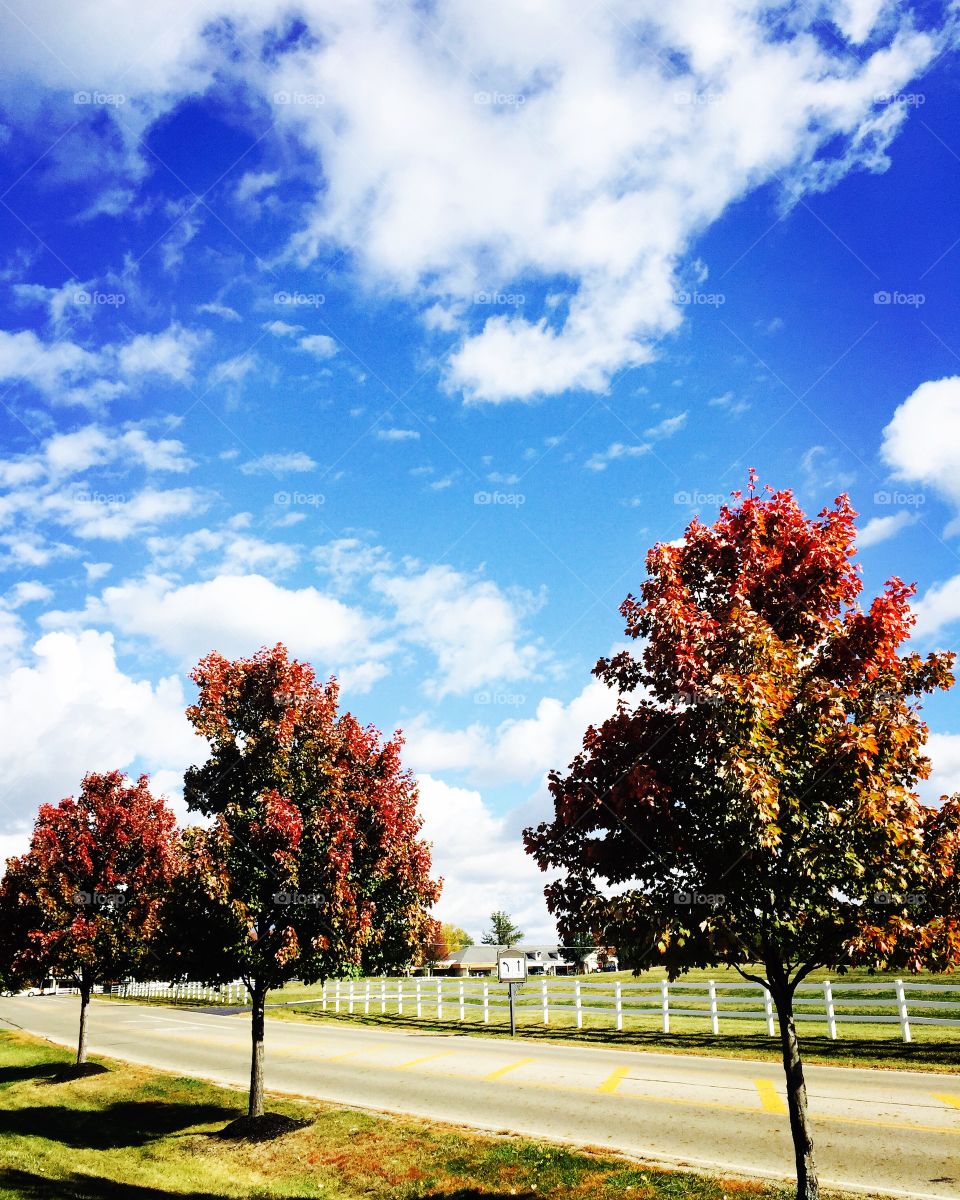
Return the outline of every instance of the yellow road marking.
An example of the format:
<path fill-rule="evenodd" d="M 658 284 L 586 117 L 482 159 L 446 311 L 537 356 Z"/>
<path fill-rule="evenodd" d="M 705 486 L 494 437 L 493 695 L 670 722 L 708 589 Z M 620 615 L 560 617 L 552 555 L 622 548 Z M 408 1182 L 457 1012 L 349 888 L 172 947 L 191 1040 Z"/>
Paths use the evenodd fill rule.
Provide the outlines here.
<path fill-rule="evenodd" d="M 953 1107 L 960 1108 L 960 1095 L 947 1093 L 933 1093 L 934 1098 Z"/>
<path fill-rule="evenodd" d="M 484 1081 L 494 1081 L 515 1070 L 534 1061 L 532 1058 L 524 1058 L 497 1069 L 481 1077 Z"/>
<path fill-rule="evenodd" d="M 604 1093 L 615 1093 L 623 1078 L 627 1075 L 629 1068 L 625 1067 L 615 1069 L 598 1087 L 597 1091 Z"/>
<path fill-rule="evenodd" d="M 753 1081 L 761 1099 L 762 1106 L 765 1111 L 782 1115 L 786 1115 L 788 1110 L 786 1105 L 771 1081 L 766 1079 L 758 1078 Z"/>
<path fill-rule="evenodd" d="M 455 1051 L 447 1051 L 416 1058 L 403 1063 L 397 1064 L 394 1069 L 404 1069 L 408 1068 L 439 1059 L 451 1056 Z"/>

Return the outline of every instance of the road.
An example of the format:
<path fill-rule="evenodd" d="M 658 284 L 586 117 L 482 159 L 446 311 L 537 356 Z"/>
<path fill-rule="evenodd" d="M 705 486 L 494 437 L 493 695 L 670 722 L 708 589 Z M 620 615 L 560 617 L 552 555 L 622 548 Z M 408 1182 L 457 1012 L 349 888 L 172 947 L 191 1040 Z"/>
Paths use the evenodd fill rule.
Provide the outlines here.
<path fill-rule="evenodd" d="M 654 1162 L 768 1178 L 788 1178 L 793 1161 L 781 1071 L 777 1065 L 743 1060 L 634 1052 L 345 1025 L 332 1022 L 268 1021 L 266 1059 L 268 1088 L 372 1109 L 411 1114 L 498 1131 L 509 1131 L 627 1153 Z M 960 1075 L 809 1066 L 807 1078 L 822 1183 L 837 1187 L 928 1200 L 960 1197 Z M 92 1002 L 89 1035 L 90 1051 L 229 1084 L 246 1085 L 249 1068 L 249 1016 L 102 1001 Z M 0 1027 L 16 1027 L 66 1045 L 75 1044 L 79 1002 L 73 997 L 0 998 Z"/>

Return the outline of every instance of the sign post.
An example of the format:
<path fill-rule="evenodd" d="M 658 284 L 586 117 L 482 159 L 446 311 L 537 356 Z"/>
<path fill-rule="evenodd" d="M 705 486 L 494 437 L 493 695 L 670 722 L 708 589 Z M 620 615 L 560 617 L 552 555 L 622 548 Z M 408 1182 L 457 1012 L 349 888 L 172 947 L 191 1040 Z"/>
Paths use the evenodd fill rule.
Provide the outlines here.
<path fill-rule="evenodd" d="M 516 1030 L 514 989 L 517 984 L 522 984 L 527 979 L 527 967 L 526 956 L 522 951 L 514 949 L 498 952 L 497 961 L 498 981 L 508 983 L 511 1036 L 515 1036 Z"/>

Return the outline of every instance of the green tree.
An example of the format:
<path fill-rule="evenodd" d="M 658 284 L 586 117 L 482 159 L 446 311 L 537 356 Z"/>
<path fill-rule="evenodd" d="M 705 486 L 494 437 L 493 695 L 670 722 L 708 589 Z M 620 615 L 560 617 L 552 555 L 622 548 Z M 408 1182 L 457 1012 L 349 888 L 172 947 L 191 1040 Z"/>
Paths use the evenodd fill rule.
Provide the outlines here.
<path fill-rule="evenodd" d="M 524 936 L 523 931 L 516 926 L 509 914 L 501 910 L 496 910 L 490 915 L 491 928 L 482 935 L 481 944 L 514 946 L 520 943 Z"/>
<path fill-rule="evenodd" d="M 621 607 L 627 634 L 642 646 L 599 661 L 594 673 L 621 692 L 617 713 L 585 735 L 583 749 L 565 774 L 551 773 L 554 819 L 524 833 L 526 846 L 542 868 L 559 872 L 545 893 L 565 937 L 586 927 L 635 967 L 658 962 L 674 977 L 690 968 L 728 964 L 770 993 L 778 1018 L 800 1200 L 819 1197 L 794 1005 L 796 987 L 818 966 L 841 972 L 851 964 L 951 965 L 957 961 L 958 926 L 947 880 L 958 849 L 958 805 L 953 801 L 938 811 L 919 802 L 915 785 L 929 773 L 917 697 L 952 685 L 952 655 L 900 652 L 911 625 L 910 588 L 893 578 L 865 612 L 856 602 L 861 586 L 855 558 L 855 515 L 846 497 L 811 521 L 787 491 L 759 495 L 752 485 L 709 526 L 694 519 L 680 544 L 658 544 L 650 551 L 640 597 L 629 596 Z"/>

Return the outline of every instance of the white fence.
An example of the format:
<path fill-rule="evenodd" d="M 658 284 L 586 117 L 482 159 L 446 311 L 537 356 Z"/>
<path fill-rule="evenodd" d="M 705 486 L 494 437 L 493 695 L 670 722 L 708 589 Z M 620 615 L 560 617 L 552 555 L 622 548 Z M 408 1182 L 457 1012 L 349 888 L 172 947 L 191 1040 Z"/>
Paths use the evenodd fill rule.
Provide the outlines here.
<path fill-rule="evenodd" d="M 589 982 L 576 979 L 530 979 L 516 994 L 517 1023 L 583 1027 L 585 1015 L 597 1017 L 619 1032 L 629 1025 L 657 1023 L 665 1034 L 670 1032 L 672 1017 L 697 1018 L 708 1024 L 712 1034 L 719 1034 L 721 1022 L 760 1022 L 769 1036 L 777 1036 L 775 1011 L 766 989 L 744 982 Z M 796 1021 L 821 1023 L 832 1040 L 844 1024 L 896 1024 L 904 1041 L 912 1041 L 911 1025 L 960 1026 L 960 986 L 896 981 L 841 983 L 826 981 L 799 985 L 794 1002 Z M 331 981 L 324 985 L 320 997 L 287 1002 L 288 1006 L 316 1005 L 333 1014 L 392 1015 L 438 1020 L 490 1022 L 491 1014 L 508 1010 L 507 987 L 487 980 L 423 978 Z"/>
<path fill-rule="evenodd" d="M 584 1027 L 585 1017 L 599 1018 L 599 1024 L 618 1030 L 656 1025 L 669 1034 L 673 1017 L 699 1019 L 714 1034 L 721 1033 L 721 1024 L 755 1022 L 770 1036 L 777 1036 L 776 1013 L 766 990 L 746 982 L 589 981 L 576 978 L 553 977 L 529 979 L 516 993 L 517 1024 Z M 319 1006 L 322 1011 L 343 1015 L 388 1015 L 426 1020 L 488 1023 L 509 1008 L 506 986 L 490 980 L 422 977 L 328 981 L 318 995 L 267 1004 L 271 1007 Z M 798 986 L 794 1002 L 796 1021 L 822 1024 L 831 1040 L 837 1038 L 843 1025 L 897 1025 L 904 1042 L 911 1041 L 911 1025 L 960 1027 L 960 986 L 895 980 L 809 983 Z M 152 982 L 123 984 L 110 990 L 120 996 L 200 1004 L 242 1006 L 249 1004 L 249 992 L 240 981 L 217 988 L 189 982 L 176 984 Z"/>
<path fill-rule="evenodd" d="M 216 987 L 192 982 L 173 983 L 161 982 L 131 982 L 110 987 L 110 994 L 126 998 L 160 999 L 169 1001 L 216 1005 L 245 1006 L 250 1003 L 250 995 L 244 984 L 238 981 Z"/>

